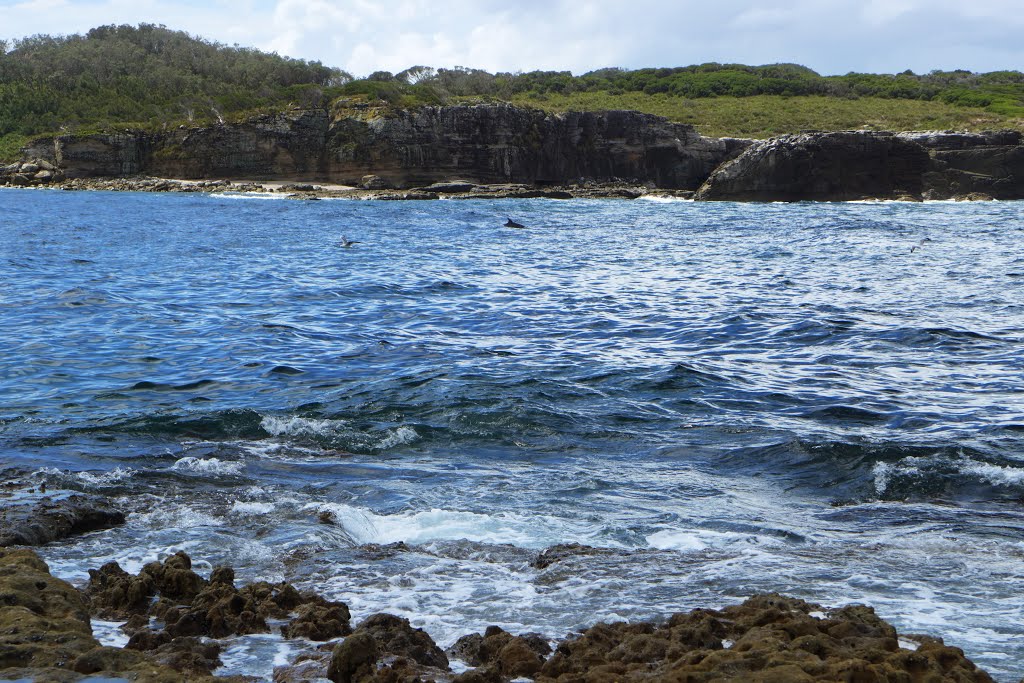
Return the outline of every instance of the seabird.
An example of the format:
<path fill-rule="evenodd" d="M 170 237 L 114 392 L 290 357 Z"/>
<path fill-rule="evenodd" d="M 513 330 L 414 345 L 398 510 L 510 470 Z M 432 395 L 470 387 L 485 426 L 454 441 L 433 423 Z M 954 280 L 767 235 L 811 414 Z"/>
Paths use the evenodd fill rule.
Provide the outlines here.
<path fill-rule="evenodd" d="M 507 221 L 504 225 L 506 227 L 524 229 L 526 226 L 513 220 L 509 217 Z"/>
<path fill-rule="evenodd" d="M 352 246 L 362 242 L 349 240 L 344 236 L 342 236 L 339 245 L 344 248 L 351 248 Z"/>
<path fill-rule="evenodd" d="M 918 244 L 911 247 L 910 253 L 912 253 L 916 250 L 923 247 L 926 242 L 931 242 L 932 240 L 926 237 L 920 240 Z"/>

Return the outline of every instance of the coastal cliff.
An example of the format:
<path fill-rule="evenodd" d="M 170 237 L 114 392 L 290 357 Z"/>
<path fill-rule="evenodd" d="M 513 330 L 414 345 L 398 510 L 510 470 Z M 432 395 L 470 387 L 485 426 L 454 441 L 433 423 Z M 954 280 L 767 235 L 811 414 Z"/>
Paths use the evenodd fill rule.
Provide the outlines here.
<path fill-rule="evenodd" d="M 0 182 L 24 186 L 87 179 L 144 176 L 185 179 L 272 180 L 333 183 L 379 191 L 447 184 L 444 193 L 472 192 L 479 196 L 481 185 L 517 185 L 520 197 L 530 188 L 596 183 L 633 185 L 625 197 L 655 189 L 695 194 L 698 200 L 751 201 L 837 201 L 863 199 L 1024 199 L 1024 146 L 1020 132 L 911 132 L 837 131 L 782 136 L 761 141 L 703 137 L 691 126 L 633 111 L 575 112 L 556 114 L 504 104 L 401 108 L 341 99 L 332 110 L 312 109 L 265 115 L 237 123 L 155 132 L 125 130 L 114 133 L 51 136 L 38 139 L 23 149 L 23 162 L 0 168 Z M 434 198 L 437 192 L 399 194 L 391 198 Z M 594 196 L 563 192 L 560 196 Z"/>
<path fill-rule="evenodd" d="M 338 107 L 332 116 L 325 110 L 306 110 L 263 116 L 240 123 L 154 133 L 127 131 L 115 134 L 63 135 L 38 140 L 25 148 L 25 158 L 47 162 L 64 178 L 115 177 L 141 174 L 172 178 L 300 179 L 356 185 L 367 175 L 376 175 L 383 186 L 398 188 L 419 186 L 458 178 L 476 183 L 560 184 L 582 179 L 606 182 L 626 180 L 669 189 L 695 190 L 719 164 L 740 152 L 749 141 L 703 137 L 690 126 L 639 112 L 617 111 L 555 115 L 505 104 L 435 107 L 400 110 L 354 103 Z M 31 184 L 35 176 L 26 176 L 14 184 Z"/>
<path fill-rule="evenodd" d="M 863 199 L 940 199 L 963 198 L 1024 199 L 1024 149 L 1019 131 L 1003 131 L 980 133 L 933 132 L 907 133 L 844 131 L 782 136 L 750 145 L 742 154 L 718 168 L 701 187 L 696 196 L 700 200 L 755 201 L 837 201 Z"/>

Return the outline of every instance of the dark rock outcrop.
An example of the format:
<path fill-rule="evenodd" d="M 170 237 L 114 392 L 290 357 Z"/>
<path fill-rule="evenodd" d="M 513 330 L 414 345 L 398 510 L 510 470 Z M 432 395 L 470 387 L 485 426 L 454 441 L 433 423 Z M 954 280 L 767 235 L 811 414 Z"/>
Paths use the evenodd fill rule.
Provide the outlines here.
<path fill-rule="evenodd" d="M 932 160 L 931 168 L 925 175 L 925 198 L 934 199 L 962 198 L 972 200 L 987 198 L 1004 199 L 1024 199 L 1024 145 L 1019 131 L 992 131 L 982 133 L 948 132 L 902 133 L 900 137 L 915 142 L 927 150 Z"/>
<path fill-rule="evenodd" d="M 12 502 L 0 508 L 0 547 L 16 545 L 38 546 L 70 536 L 113 527 L 124 523 L 126 517 L 106 499 L 98 496 L 79 494 L 47 496 L 42 494 Z"/>
<path fill-rule="evenodd" d="M 890 133 L 853 131 L 789 135 L 755 143 L 736 158 L 720 166 L 699 189 L 695 197 L 699 200 L 758 201 L 838 201 L 871 198 L 895 198 L 902 195 L 920 196 L 924 188 L 924 175 L 930 168 L 931 160 L 926 150 L 919 144 Z"/>
<path fill-rule="evenodd" d="M 759 201 L 837 201 L 859 199 L 1024 199 L 1024 147 L 1021 143 L 1021 134 L 1015 131 L 976 133 L 933 132 L 896 134 L 884 132 L 848 131 L 783 136 L 753 144 L 737 157 L 718 168 L 695 194 L 698 200 Z"/>

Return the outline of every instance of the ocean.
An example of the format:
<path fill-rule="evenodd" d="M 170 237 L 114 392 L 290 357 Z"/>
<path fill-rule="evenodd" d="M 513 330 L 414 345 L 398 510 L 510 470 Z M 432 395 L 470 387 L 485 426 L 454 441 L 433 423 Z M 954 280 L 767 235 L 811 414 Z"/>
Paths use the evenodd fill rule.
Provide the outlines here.
<path fill-rule="evenodd" d="M 88 569 L 116 559 L 128 572 L 184 549 L 200 572 L 228 563 L 242 580 L 287 580 L 349 604 L 355 622 L 380 610 L 406 617 L 443 645 L 490 625 L 557 638 L 600 621 L 658 619 L 678 611 L 735 603 L 759 591 L 776 591 L 830 606 L 867 602 L 902 632 L 939 634 L 1003 682 L 1024 674 L 1024 202 L 757 204 L 595 200 L 299 201 L 262 196 L 2 190 L 0 196 L 0 466 L 49 486 L 107 495 L 128 514 L 127 524 L 42 547 L 53 574 L 83 585 Z M 269 677 L 271 665 L 286 663 L 296 645 L 265 635 L 232 639 L 220 671 Z M 534 562 L 543 549 L 568 542 L 588 546 L 545 568 Z M 124 642 L 114 623 L 94 626 L 107 643 Z"/>

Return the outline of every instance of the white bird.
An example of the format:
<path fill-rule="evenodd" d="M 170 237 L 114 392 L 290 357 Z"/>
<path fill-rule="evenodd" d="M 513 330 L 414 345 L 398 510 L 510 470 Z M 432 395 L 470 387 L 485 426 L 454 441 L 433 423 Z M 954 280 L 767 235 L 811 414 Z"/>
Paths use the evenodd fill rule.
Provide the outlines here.
<path fill-rule="evenodd" d="M 349 240 L 343 235 L 339 244 L 342 248 L 351 248 L 352 246 L 362 242 Z"/>

